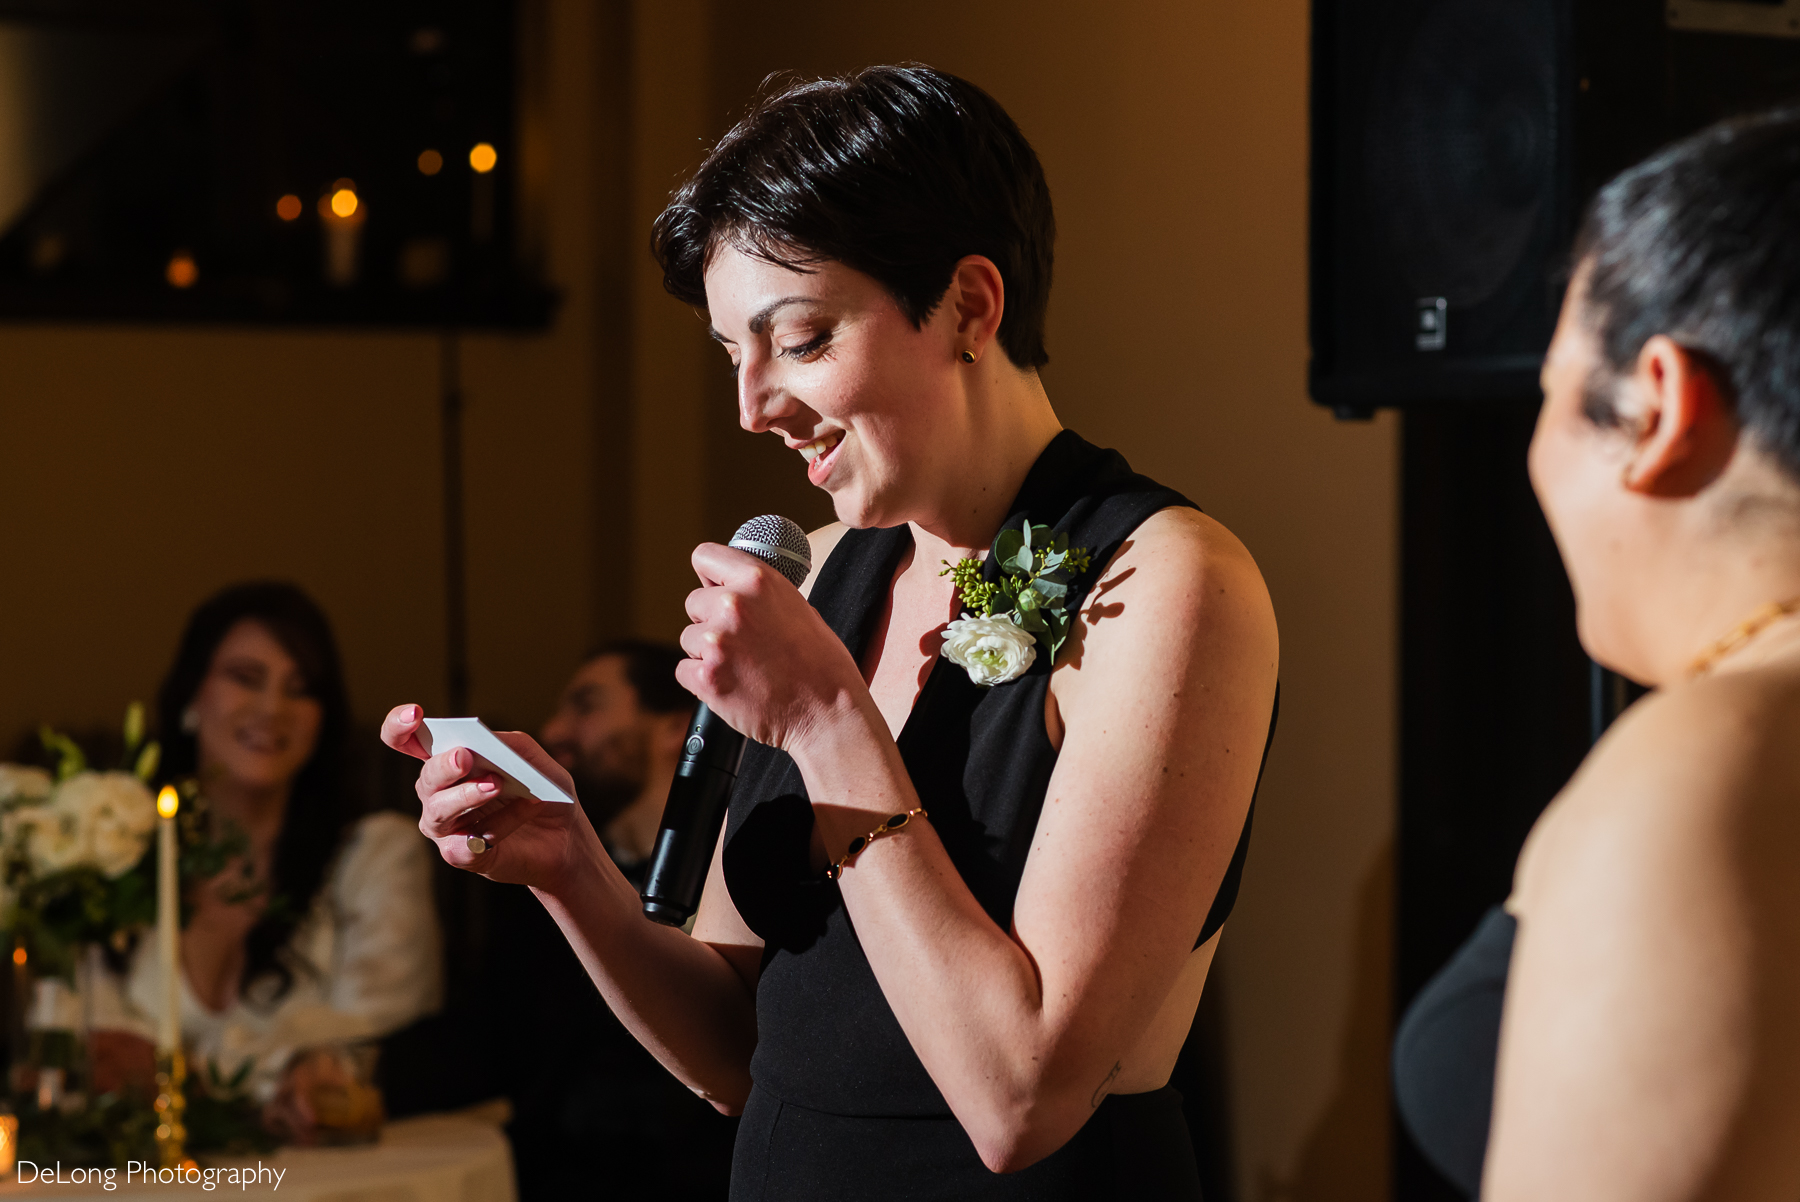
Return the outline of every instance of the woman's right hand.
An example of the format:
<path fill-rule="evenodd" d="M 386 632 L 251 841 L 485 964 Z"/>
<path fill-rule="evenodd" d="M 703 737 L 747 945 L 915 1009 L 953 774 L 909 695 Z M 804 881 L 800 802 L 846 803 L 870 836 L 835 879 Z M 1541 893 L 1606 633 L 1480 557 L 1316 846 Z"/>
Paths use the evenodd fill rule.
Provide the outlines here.
<path fill-rule="evenodd" d="M 416 736 L 424 717 L 420 705 L 395 706 L 382 725 L 382 740 L 391 748 L 424 761 L 415 787 L 423 807 L 419 829 L 436 843 L 445 862 L 501 882 L 525 884 L 554 894 L 585 863 L 607 858 L 581 805 L 501 795 L 502 780 L 466 749 L 456 749 L 430 757 Z M 499 738 L 573 798 L 576 792 L 570 775 L 529 736 L 520 732 L 495 732 Z M 487 851 L 471 850 L 471 837 L 486 840 Z"/>

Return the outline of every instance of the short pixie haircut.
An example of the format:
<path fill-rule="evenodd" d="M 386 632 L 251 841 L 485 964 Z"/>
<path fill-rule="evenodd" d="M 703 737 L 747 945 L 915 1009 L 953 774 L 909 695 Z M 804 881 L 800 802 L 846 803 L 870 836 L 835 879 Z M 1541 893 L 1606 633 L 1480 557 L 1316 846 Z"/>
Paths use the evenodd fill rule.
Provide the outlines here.
<path fill-rule="evenodd" d="M 1044 331 L 1052 273 L 1055 226 L 1050 194 L 1037 156 L 1005 109 L 975 84 L 922 65 L 873 66 L 848 76 L 801 83 L 762 95 L 677 192 L 654 224 L 652 248 L 668 291 L 685 302 L 705 308 L 704 271 L 724 244 L 800 272 L 827 260 L 840 262 L 882 283 L 914 326 L 920 328 L 944 297 L 959 259 L 982 254 L 1000 269 L 1006 302 L 997 338 L 1014 366 L 1033 369 L 1047 362 Z"/>
<path fill-rule="evenodd" d="M 1606 185 L 1591 204 L 1576 242 L 1574 263 L 1587 268 L 1586 323 L 1598 338 L 1605 367 L 1590 384 L 1585 411 L 1602 427 L 1621 424 L 1612 400 L 1616 380 L 1631 373 L 1644 344 L 1656 334 L 1666 334 L 1694 354 L 1718 382 L 1746 434 L 1800 481 L 1800 106 L 1721 122 L 1656 154 Z"/>

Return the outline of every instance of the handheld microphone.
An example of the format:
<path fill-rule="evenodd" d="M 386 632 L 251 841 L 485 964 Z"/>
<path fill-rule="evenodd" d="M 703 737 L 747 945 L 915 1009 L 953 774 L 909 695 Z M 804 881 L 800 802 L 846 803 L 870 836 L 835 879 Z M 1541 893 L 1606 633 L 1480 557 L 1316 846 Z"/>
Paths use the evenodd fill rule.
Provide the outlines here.
<path fill-rule="evenodd" d="M 696 910 L 745 749 L 746 740 L 702 703 L 697 706 L 667 800 L 642 898 L 645 916 L 666 925 L 683 927 Z M 753 518 L 738 529 L 729 545 L 763 559 L 797 587 L 811 569 L 810 545 L 803 530 L 789 518 L 771 515 Z"/>

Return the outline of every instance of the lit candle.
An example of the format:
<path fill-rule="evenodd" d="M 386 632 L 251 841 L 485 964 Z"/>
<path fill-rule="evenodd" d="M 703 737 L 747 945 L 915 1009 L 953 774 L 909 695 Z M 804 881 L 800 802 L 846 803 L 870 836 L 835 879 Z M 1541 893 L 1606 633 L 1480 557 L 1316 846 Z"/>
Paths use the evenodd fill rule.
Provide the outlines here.
<path fill-rule="evenodd" d="M 179 1007 L 179 919 L 180 915 L 176 819 L 180 799 L 175 787 L 165 785 L 157 798 L 157 808 L 159 815 L 157 922 L 158 950 L 164 985 L 163 1005 L 158 1030 L 158 1052 L 165 1055 L 178 1052 L 180 1043 Z"/>
<path fill-rule="evenodd" d="M 356 192 L 354 182 L 348 179 L 340 179 L 319 200 L 318 207 L 324 238 L 324 272 L 327 282 L 336 287 L 347 287 L 355 284 L 359 273 L 360 233 L 367 218 L 367 206 Z"/>

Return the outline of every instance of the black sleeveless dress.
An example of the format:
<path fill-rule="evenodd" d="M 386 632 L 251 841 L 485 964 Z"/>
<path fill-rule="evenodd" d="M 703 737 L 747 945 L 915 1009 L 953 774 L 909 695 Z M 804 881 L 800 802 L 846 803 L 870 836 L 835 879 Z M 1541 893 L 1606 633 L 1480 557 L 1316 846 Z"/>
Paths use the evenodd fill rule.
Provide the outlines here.
<path fill-rule="evenodd" d="M 809 867 L 812 814 L 799 771 L 788 755 L 751 743 L 731 804 L 722 863 L 738 912 L 766 944 L 756 998 L 759 1040 L 751 1065 L 754 1088 L 741 1120 L 732 1175 L 733 1202 L 804 1202 L 811 1199 L 1059 1199 L 1128 1197 L 1140 1202 L 1199 1198 L 1198 1176 L 1179 1096 L 1173 1089 L 1107 1098 L 1077 1135 L 1054 1155 L 1016 1174 L 998 1175 L 987 1170 L 905 1036 L 871 971 L 836 886 Z M 1025 676 L 988 690 L 974 685 L 961 667 L 941 659 L 933 667 L 897 742 L 909 774 L 952 861 L 993 922 L 1006 929 L 1055 760 L 1042 717 L 1052 664 L 1041 654 Z M 1069 533 L 1071 545 L 1090 548 L 1096 574 L 1134 529 L 1158 510 L 1193 503 L 1131 471 L 1123 458 L 1065 431 L 1052 441 L 1031 470 L 1005 524 L 1016 529 L 1023 517 Z M 846 533 L 815 579 L 811 602 L 860 662 L 911 534 L 903 527 Z M 1234 903 L 1249 836 L 1249 820 L 1197 945 L 1217 931 Z M 1092 581 L 1084 577 L 1072 588 L 1071 613 Z"/>
<path fill-rule="evenodd" d="M 1395 1037 L 1392 1066 L 1395 1102 L 1407 1129 L 1426 1158 L 1471 1199 L 1478 1195 L 1489 1135 L 1502 1014 L 1517 923 L 1501 906 L 1491 907 L 1472 935 L 1411 1003 Z"/>

